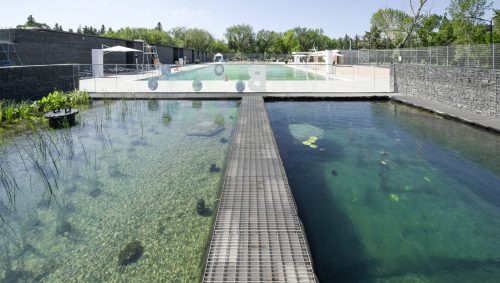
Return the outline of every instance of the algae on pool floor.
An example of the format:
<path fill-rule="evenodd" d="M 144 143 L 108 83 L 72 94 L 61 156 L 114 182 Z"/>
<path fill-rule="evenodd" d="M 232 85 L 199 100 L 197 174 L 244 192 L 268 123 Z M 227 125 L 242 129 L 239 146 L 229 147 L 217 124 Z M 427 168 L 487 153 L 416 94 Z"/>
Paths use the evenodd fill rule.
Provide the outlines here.
<path fill-rule="evenodd" d="M 62 282 L 71 281 L 195 281 L 200 279 L 205 249 L 209 236 L 221 184 L 222 171 L 210 172 L 211 163 L 221 167 L 225 164 L 229 143 L 222 143 L 221 139 L 231 140 L 237 113 L 237 102 L 203 101 L 201 107 L 193 108 L 190 101 L 108 101 L 96 103 L 91 109 L 82 113 L 79 125 L 69 130 L 29 132 L 6 141 L 7 154 L 1 156 L 2 168 L 10 168 L 20 189 L 16 191 L 14 206 L 7 211 L 0 210 L 6 221 L 1 223 L 0 244 L 0 281 L 12 280 Z M 223 115 L 224 130 L 213 137 L 193 137 L 186 135 L 186 129 L 204 121 L 213 121 L 219 114 Z M 205 201 L 205 215 L 199 215 L 196 208 L 200 197 Z M 2 201 L 6 201 L 3 188 L 0 184 Z M 54 190 L 51 195 L 48 186 Z M 15 207 L 15 213 L 8 214 Z M 40 170 L 36 170 L 36 161 Z"/>

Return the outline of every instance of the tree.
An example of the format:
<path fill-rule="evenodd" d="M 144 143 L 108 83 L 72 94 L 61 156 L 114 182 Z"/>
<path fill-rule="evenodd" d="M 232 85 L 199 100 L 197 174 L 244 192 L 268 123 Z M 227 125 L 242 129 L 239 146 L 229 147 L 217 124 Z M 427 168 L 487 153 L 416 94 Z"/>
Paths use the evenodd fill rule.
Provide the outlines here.
<path fill-rule="evenodd" d="M 169 34 L 165 32 L 159 31 L 155 29 L 137 28 L 133 28 L 127 27 L 119 29 L 115 32 L 111 30 L 107 30 L 109 31 L 102 35 L 106 37 L 115 38 L 129 40 L 141 39 L 145 41 L 150 44 L 173 45 L 173 41 Z"/>
<path fill-rule="evenodd" d="M 32 15 L 29 15 L 25 24 L 23 25 L 18 25 L 17 28 L 24 28 L 29 27 L 34 28 L 45 29 L 49 29 L 50 31 L 50 27 L 46 24 L 37 22 Z"/>
<path fill-rule="evenodd" d="M 155 29 L 159 31 L 163 31 L 163 28 L 161 22 L 158 22 L 155 28 Z"/>
<path fill-rule="evenodd" d="M 230 51 L 230 49 L 226 42 L 220 39 L 215 39 L 212 45 L 209 49 L 210 52 L 215 53 L 219 52 L 222 53 L 229 53 Z"/>
<path fill-rule="evenodd" d="M 240 54 L 243 52 L 245 52 L 251 48 L 253 43 L 255 39 L 255 35 L 251 26 L 246 24 L 235 25 L 230 27 L 226 29 L 225 37 L 226 37 L 229 47 L 236 50 Z"/>
<path fill-rule="evenodd" d="M 494 9 L 493 26 L 493 42 L 500 42 L 500 10 Z"/>
<path fill-rule="evenodd" d="M 303 51 L 298 40 L 294 29 L 289 29 L 284 33 L 283 38 L 283 49 L 284 53 L 288 53 L 295 52 Z"/>
<path fill-rule="evenodd" d="M 70 33 L 74 33 L 74 32 L 72 28 L 69 28 L 68 31 Z"/>
<path fill-rule="evenodd" d="M 168 32 L 173 40 L 173 42 L 174 46 L 181 47 L 186 47 L 186 27 L 173 27 Z"/>
<path fill-rule="evenodd" d="M 33 16 L 31 15 L 29 15 L 27 19 L 26 25 L 29 26 L 33 26 L 37 23 L 36 22 Z"/>
<path fill-rule="evenodd" d="M 426 46 L 439 45 L 444 42 L 440 39 L 438 30 L 440 30 L 443 23 L 445 23 L 445 17 L 435 14 L 434 14 L 423 17 L 419 24 L 416 28 L 417 44 L 420 46 Z M 444 40 L 445 42 L 448 40 Z"/>
<path fill-rule="evenodd" d="M 279 45 L 276 44 L 280 36 L 280 34 L 276 32 L 262 29 L 258 32 L 256 36 L 255 43 L 256 47 L 255 49 L 257 53 L 268 54 L 274 54 L 281 53 L 281 49 Z"/>
<path fill-rule="evenodd" d="M 370 29 L 370 31 L 365 32 L 365 34 L 363 37 L 364 46 L 365 48 L 376 49 L 381 47 L 382 46 L 381 41 L 381 32 L 377 27 L 372 25 Z"/>
<path fill-rule="evenodd" d="M 383 8 L 385 9 L 380 9 L 372 15 L 371 22 L 371 26 L 376 28 L 377 30 L 381 31 L 381 37 L 387 39 L 395 45 L 399 45 L 405 40 L 406 36 L 409 32 L 410 27 L 411 23 L 411 17 L 403 11 L 395 9 L 389 8 Z"/>
<path fill-rule="evenodd" d="M 413 14 L 413 17 L 410 24 L 409 25 L 404 38 L 401 43 L 398 44 L 398 47 L 404 47 L 412 34 L 415 27 L 418 23 L 420 19 L 420 15 L 424 6 L 428 0 L 418 0 L 418 6 L 414 8 L 413 0 L 409 1 L 411 9 L 411 10 Z"/>
<path fill-rule="evenodd" d="M 203 29 L 193 28 L 189 28 L 191 29 L 186 29 L 185 32 L 184 38 L 186 47 L 198 50 L 208 50 L 212 44 L 213 44 L 214 40 L 213 36 L 207 31 Z"/>
<path fill-rule="evenodd" d="M 63 31 L 62 25 L 61 27 L 58 23 L 55 23 L 53 30 L 59 31 Z"/>
<path fill-rule="evenodd" d="M 483 17 L 486 11 L 492 7 L 492 3 L 487 0 L 451 0 L 450 4 L 447 9 L 448 12 L 451 17 L 453 26 L 453 34 L 455 38 L 455 43 L 462 44 L 467 44 L 481 42 L 486 42 L 485 29 L 484 25 L 479 25 L 480 21 L 479 19 Z"/>
<path fill-rule="evenodd" d="M 101 25 L 100 32 L 99 30 L 99 35 L 104 35 L 102 34 L 106 33 L 106 29 L 104 25 L 105 24 Z"/>
<path fill-rule="evenodd" d="M 78 28 L 77 27 L 77 32 L 75 33 L 82 34 L 82 29 L 80 24 Z"/>

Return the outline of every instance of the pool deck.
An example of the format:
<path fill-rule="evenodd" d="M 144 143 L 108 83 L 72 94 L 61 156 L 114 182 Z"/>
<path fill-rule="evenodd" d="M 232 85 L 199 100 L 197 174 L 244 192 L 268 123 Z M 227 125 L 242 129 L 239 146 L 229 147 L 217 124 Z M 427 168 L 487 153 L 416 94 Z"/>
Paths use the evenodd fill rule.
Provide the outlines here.
<path fill-rule="evenodd" d="M 317 282 L 306 238 L 286 176 L 264 103 L 262 96 L 246 96 L 242 98 L 239 117 L 224 178 L 224 184 L 207 257 L 203 278 L 203 282 Z"/>
<path fill-rule="evenodd" d="M 390 98 L 394 101 L 409 105 L 429 111 L 440 115 L 445 117 L 454 119 L 483 128 L 500 133 L 500 118 L 496 118 L 488 115 L 481 114 L 468 110 L 458 108 L 432 101 L 431 100 L 414 96 L 402 95 L 394 95 Z"/>

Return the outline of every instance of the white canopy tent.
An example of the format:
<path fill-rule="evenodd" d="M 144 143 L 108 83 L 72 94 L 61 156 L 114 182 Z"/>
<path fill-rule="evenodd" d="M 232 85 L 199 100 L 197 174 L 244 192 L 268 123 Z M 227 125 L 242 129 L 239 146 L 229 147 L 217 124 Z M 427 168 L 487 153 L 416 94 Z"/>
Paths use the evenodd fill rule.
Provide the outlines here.
<path fill-rule="evenodd" d="M 106 46 L 104 45 L 103 44 L 102 49 L 103 53 L 106 54 L 113 52 L 119 52 L 123 53 L 128 52 L 143 52 L 141 51 L 136 49 L 120 46 L 116 46 L 103 48 Z"/>
<path fill-rule="evenodd" d="M 216 54 L 215 54 L 213 59 L 215 63 L 216 60 L 217 62 L 217 58 L 221 58 L 218 60 L 223 60 L 224 58 L 223 54 L 219 53 L 218 53 Z"/>
<path fill-rule="evenodd" d="M 101 49 L 92 49 L 92 69 L 93 77 L 95 78 L 104 77 L 104 55 L 107 54 L 114 52 L 118 52 L 122 53 L 129 52 L 141 52 L 143 51 L 122 46 L 117 46 L 109 47 L 105 45 L 101 45 Z"/>

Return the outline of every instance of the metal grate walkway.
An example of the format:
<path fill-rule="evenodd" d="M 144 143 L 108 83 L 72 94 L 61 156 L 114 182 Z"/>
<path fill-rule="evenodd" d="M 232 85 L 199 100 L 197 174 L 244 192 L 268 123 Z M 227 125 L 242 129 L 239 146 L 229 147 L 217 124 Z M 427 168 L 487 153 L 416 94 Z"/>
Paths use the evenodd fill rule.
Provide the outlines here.
<path fill-rule="evenodd" d="M 305 235 L 301 224 L 278 151 L 262 97 L 244 97 L 240 106 L 240 113 L 226 173 L 220 202 L 206 264 L 203 282 L 316 282 Z"/>

